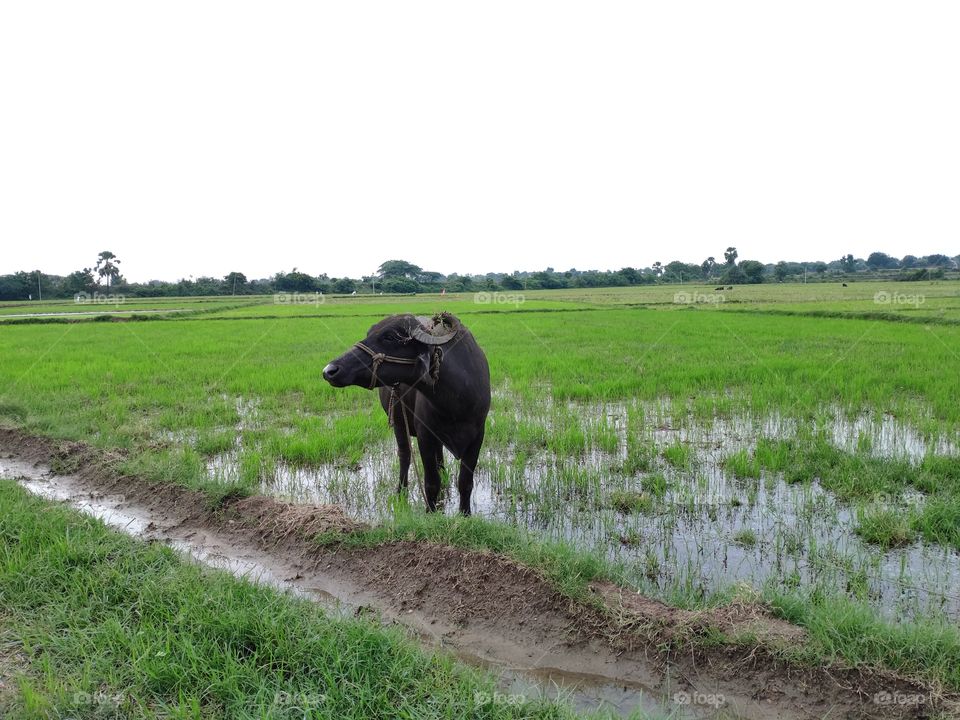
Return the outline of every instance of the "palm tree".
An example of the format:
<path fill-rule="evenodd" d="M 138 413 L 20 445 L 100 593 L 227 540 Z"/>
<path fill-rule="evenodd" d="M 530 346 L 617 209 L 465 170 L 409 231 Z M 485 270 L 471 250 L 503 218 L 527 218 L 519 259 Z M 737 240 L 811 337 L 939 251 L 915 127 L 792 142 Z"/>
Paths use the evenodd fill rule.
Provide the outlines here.
<path fill-rule="evenodd" d="M 120 278 L 120 272 L 118 266 L 120 262 L 116 255 L 109 251 L 102 251 L 98 256 L 96 264 L 94 268 L 101 279 L 106 278 L 108 287 L 112 286 L 112 282 Z"/>

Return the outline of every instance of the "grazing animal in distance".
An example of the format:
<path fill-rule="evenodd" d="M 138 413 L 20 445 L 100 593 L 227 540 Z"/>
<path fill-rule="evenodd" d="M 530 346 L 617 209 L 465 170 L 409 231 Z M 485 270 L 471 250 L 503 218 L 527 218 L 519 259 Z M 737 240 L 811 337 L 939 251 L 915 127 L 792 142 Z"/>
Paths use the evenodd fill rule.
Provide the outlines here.
<path fill-rule="evenodd" d="M 412 450 L 411 437 L 416 437 L 424 472 L 424 492 L 428 511 L 436 511 L 440 487 L 440 470 L 445 446 L 460 462 L 458 478 L 459 510 L 463 515 L 470 515 L 473 480 L 485 430 L 485 422 L 490 406 L 490 375 L 486 357 L 469 330 L 453 314 L 441 313 L 430 318 L 404 314 L 389 316 L 372 326 L 364 339 L 323 368 L 323 378 L 334 387 L 357 386 L 379 389 L 380 401 L 395 431 L 400 465 L 399 493 L 406 487 Z"/>

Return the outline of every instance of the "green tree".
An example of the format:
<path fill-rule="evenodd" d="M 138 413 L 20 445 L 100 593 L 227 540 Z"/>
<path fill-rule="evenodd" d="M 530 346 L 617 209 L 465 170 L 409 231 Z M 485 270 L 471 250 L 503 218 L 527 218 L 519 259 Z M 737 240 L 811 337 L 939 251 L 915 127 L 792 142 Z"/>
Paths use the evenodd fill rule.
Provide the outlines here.
<path fill-rule="evenodd" d="M 94 291 L 96 282 L 91 268 L 84 268 L 81 270 L 75 271 L 66 277 L 62 285 L 62 293 L 66 296 L 75 296 L 82 293 L 91 293 Z"/>
<path fill-rule="evenodd" d="M 441 285 L 444 278 L 441 273 L 433 271 L 421 271 L 415 280 L 422 285 L 429 286 L 435 286 L 438 290 Z"/>
<path fill-rule="evenodd" d="M 103 251 L 99 253 L 94 269 L 102 281 L 105 277 L 107 286 L 110 287 L 117 281 L 121 279 L 119 268 L 117 267 L 121 262 L 113 252 L 109 251 Z"/>
<path fill-rule="evenodd" d="M 540 271 L 532 274 L 530 279 L 532 283 L 535 282 L 537 287 L 545 289 L 556 289 L 566 287 L 566 281 L 564 277 L 553 270 L 553 268 L 548 268 L 544 271 Z"/>
<path fill-rule="evenodd" d="M 702 273 L 701 266 L 692 264 L 684 263 L 676 260 L 668 263 L 663 269 L 663 279 L 672 282 L 676 282 L 691 281 L 700 277 Z"/>
<path fill-rule="evenodd" d="M 524 289 L 524 285 L 523 280 L 519 277 L 519 273 L 516 273 L 504 276 L 501 284 L 505 290 L 520 290 Z"/>
<path fill-rule="evenodd" d="M 316 289 L 316 281 L 314 277 L 298 271 L 296 267 L 289 273 L 278 272 L 274 279 L 274 285 L 277 290 L 287 292 L 314 292 Z"/>
<path fill-rule="evenodd" d="M 356 284 L 354 280 L 345 277 L 343 278 L 331 280 L 331 289 L 333 293 L 342 294 L 350 294 L 356 290 Z"/>
<path fill-rule="evenodd" d="M 738 255 L 737 249 L 731 245 L 725 250 L 724 254 L 725 262 L 728 267 L 732 267 L 735 265 Z"/>
<path fill-rule="evenodd" d="M 36 276 L 31 273 L 20 271 L 12 275 L 8 275 L 0 276 L 0 300 L 26 300 L 32 295 L 36 295 Z"/>
<path fill-rule="evenodd" d="M 953 261 L 947 256 L 943 254 L 931 254 L 921 259 L 922 264 L 929 267 L 950 267 L 953 265 Z"/>
<path fill-rule="evenodd" d="M 704 260 L 701 264 L 701 269 L 704 279 L 709 279 L 712 275 L 716 266 L 716 262 L 715 257 L 711 256 Z"/>
<path fill-rule="evenodd" d="M 763 277 L 765 269 L 763 263 L 753 260 L 744 260 L 739 263 L 739 268 L 742 272 L 746 283 L 758 284 L 763 282 Z"/>
<path fill-rule="evenodd" d="M 225 290 L 231 294 L 242 294 L 246 291 L 247 281 L 248 283 L 246 276 L 240 272 L 232 272 L 224 277 Z"/>
<path fill-rule="evenodd" d="M 893 268 L 897 267 L 900 264 L 898 260 L 883 252 L 873 252 L 867 257 L 866 264 L 870 269 L 875 270 Z"/>
<path fill-rule="evenodd" d="M 419 266 L 403 260 L 388 260 L 381 264 L 377 272 L 382 280 L 390 277 L 399 278 L 405 278 L 413 280 L 417 280 L 423 271 Z"/>
<path fill-rule="evenodd" d="M 420 287 L 419 283 L 412 279 L 404 277 L 388 277 L 382 281 L 381 286 L 382 292 L 404 294 L 414 294 L 419 291 Z"/>
<path fill-rule="evenodd" d="M 732 284 L 742 284 L 746 282 L 746 277 L 742 269 L 738 265 L 734 265 L 727 268 L 720 281 Z"/>

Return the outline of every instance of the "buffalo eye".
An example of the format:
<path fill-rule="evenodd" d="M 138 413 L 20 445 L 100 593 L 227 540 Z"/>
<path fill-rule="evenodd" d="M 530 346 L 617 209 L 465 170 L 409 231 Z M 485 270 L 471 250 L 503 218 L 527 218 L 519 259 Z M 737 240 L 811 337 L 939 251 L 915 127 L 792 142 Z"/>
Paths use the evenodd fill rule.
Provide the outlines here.
<path fill-rule="evenodd" d="M 403 344 L 407 339 L 398 333 L 394 331 L 390 331 L 385 334 L 384 339 L 387 342 L 393 344 Z"/>

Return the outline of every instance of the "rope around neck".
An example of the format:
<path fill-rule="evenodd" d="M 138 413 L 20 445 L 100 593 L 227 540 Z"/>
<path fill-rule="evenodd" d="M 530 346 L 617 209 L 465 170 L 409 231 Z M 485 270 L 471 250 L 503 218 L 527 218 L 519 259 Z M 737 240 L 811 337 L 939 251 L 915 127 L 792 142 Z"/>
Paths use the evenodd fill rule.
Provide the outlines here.
<path fill-rule="evenodd" d="M 398 364 L 407 364 L 411 365 L 416 363 L 417 359 L 405 358 L 387 355 L 373 350 L 368 346 L 362 342 L 357 342 L 354 346 L 371 356 L 372 362 L 372 375 L 369 389 L 373 389 L 376 385 L 378 369 L 385 362 L 390 362 Z"/>

